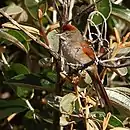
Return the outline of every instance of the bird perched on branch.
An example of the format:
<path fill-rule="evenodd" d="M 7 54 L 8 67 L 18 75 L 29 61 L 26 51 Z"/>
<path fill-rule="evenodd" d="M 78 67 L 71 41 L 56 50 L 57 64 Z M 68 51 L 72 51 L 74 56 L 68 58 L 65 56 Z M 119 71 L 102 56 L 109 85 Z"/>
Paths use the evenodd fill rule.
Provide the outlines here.
<path fill-rule="evenodd" d="M 70 63 L 71 65 L 73 64 L 77 64 L 82 65 L 88 63 L 93 60 L 94 61 L 96 61 L 96 57 L 94 51 L 89 42 L 85 41 L 80 31 L 74 26 L 70 24 L 65 24 L 67 25 L 63 25 L 62 30 L 63 28 L 63 32 L 64 33 L 60 34 L 61 41 L 62 40 L 61 44 L 61 48 L 62 50 L 63 56 L 68 64 Z M 91 78 L 92 78 L 93 84 L 95 88 L 95 89 L 100 96 L 103 101 L 104 99 L 105 104 L 108 106 L 110 106 L 110 101 L 108 97 L 104 87 L 102 83 L 101 82 L 97 69 L 97 65 L 95 63 L 89 67 L 88 72 Z"/>

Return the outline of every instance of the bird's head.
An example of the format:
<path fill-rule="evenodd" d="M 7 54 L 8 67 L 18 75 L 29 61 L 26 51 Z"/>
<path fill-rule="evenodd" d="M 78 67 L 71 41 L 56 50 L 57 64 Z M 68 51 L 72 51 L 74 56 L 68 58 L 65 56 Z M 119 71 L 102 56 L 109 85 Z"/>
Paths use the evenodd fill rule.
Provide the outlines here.
<path fill-rule="evenodd" d="M 73 25 L 69 24 L 66 24 L 62 26 L 63 33 L 61 34 L 62 38 L 63 39 L 67 41 L 79 42 L 83 40 L 83 38 L 80 31 Z"/>
<path fill-rule="evenodd" d="M 78 29 L 73 25 L 69 24 L 64 25 L 62 26 L 63 32 L 68 31 L 74 31 Z"/>

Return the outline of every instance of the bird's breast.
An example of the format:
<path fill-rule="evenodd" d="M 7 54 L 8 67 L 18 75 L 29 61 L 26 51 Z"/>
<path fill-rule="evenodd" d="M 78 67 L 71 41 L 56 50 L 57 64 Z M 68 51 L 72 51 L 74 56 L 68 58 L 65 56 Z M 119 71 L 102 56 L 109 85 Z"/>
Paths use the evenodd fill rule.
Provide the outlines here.
<path fill-rule="evenodd" d="M 78 63 L 83 64 L 85 64 L 91 61 L 92 59 L 86 55 L 87 54 L 83 52 L 83 48 L 80 44 L 79 42 L 75 42 L 75 45 L 72 45 L 72 44 L 68 42 L 69 43 L 65 42 L 67 43 L 62 44 L 62 49 L 64 57 L 65 58 L 67 62 L 75 64 L 80 64 Z"/>

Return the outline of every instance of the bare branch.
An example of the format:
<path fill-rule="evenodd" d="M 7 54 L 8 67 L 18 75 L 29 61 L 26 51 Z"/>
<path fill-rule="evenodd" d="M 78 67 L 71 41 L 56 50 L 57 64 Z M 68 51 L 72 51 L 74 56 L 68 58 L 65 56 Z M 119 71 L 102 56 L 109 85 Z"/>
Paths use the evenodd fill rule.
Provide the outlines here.
<path fill-rule="evenodd" d="M 112 65 L 111 63 L 111 65 L 106 63 L 102 63 L 100 62 L 98 63 L 104 67 L 109 68 L 121 68 L 130 66 L 130 63 L 126 63 L 118 65 L 116 64 Z"/>
<path fill-rule="evenodd" d="M 69 10 L 69 16 L 68 20 L 71 20 L 72 18 L 72 10 L 74 6 L 75 0 L 71 0 Z"/>
<path fill-rule="evenodd" d="M 101 60 L 100 63 L 104 63 L 108 62 L 117 61 L 125 59 L 130 59 L 130 56 L 125 56 L 127 57 L 124 56 L 122 56 L 118 58 L 119 57 L 117 57 L 105 60 Z"/>

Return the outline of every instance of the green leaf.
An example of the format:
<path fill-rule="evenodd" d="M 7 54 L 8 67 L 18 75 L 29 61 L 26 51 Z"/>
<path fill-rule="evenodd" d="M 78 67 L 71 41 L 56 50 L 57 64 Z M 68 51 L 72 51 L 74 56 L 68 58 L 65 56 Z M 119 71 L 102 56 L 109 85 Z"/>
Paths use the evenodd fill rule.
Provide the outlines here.
<path fill-rule="evenodd" d="M 122 6 L 113 4 L 112 7 L 112 14 L 111 12 L 112 16 L 114 16 L 125 21 L 125 22 L 130 23 L 130 9 L 126 8 Z"/>
<path fill-rule="evenodd" d="M 117 117 L 113 115 L 110 117 L 109 124 L 115 127 L 123 127 L 122 121 L 117 118 Z"/>
<path fill-rule="evenodd" d="M 5 32 L 1 30 L 0 31 L 0 38 L 6 39 L 7 40 L 13 43 L 15 44 L 13 45 L 15 45 L 27 53 L 27 50 L 24 46 L 18 39 L 11 35 L 6 32 Z"/>
<path fill-rule="evenodd" d="M 112 9 L 111 1 L 109 0 L 102 0 L 96 4 L 97 12 L 98 10 L 101 14 L 102 13 L 103 16 L 107 19 L 108 19 L 111 13 Z M 97 24 L 101 24 L 103 21 L 103 17 L 102 19 L 101 15 L 97 14 L 98 15 L 94 15 L 93 20 L 93 21 L 97 26 Z"/>
<path fill-rule="evenodd" d="M 22 32 L 15 30 L 11 30 L 11 28 L 8 32 L 8 34 L 12 35 L 13 36 L 17 39 L 23 44 L 27 51 L 29 51 L 30 47 L 29 49 L 29 44 L 28 39 L 24 36 Z"/>
<path fill-rule="evenodd" d="M 34 89 L 26 88 L 25 89 L 24 85 L 20 87 L 18 85 L 17 88 L 15 91 L 16 93 L 20 98 L 29 99 L 33 98 L 34 94 L 33 95 Z"/>
<path fill-rule="evenodd" d="M 8 116 L 9 116 L 14 113 L 18 113 L 24 111 L 28 109 L 28 107 L 24 100 L 23 100 L 19 98 L 12 100 L 0 100 L 0 119 L 2 119 Z"/>
<path fill-rule="evenodd" d="M 25 101 L 19 98 L 12 100 L 4 100 L 0 99 L 0 110 L 1 108 L 12 107 L 16 107 L 16 106 L 28 108 L 28 107 Z"/>
<path fill-rule="evenodd" d="M 27 67 L 19 63 L 15 63 L 10 66 L 10 70 L 14 71 L 16 74 L 19 74 L 11 79 L 13 79 L 20 80 L 24 78 L 25 77 L 24 74 L 29 74 L 30 73 Z M 25 88 L 24 85 L 20 87 L 18 85 L 16 89 L 14 89 L 14 90 L 17 95 L 22 98 L 28 99 L 32 98 L 32 95 L 34 90 L 31 88 Z"/>
<path fill-rule="evenodd" d="M 31 99 L 33 96 L 34 89 L 32 88 L 25 87 L 23 83 L 23 85 L 21 84 L 22 85 L 17 84 L 16 86 L 18 87 L 15 89 L 14 90 L 18 97 L 26 99 Z M 25 75 L 24 74 L 20 74 L 12 78 L 12 80 L 17 80 L 17 81 L 21 80 L 25 78 Z M 18 66 L 19 67 L 14 69 L 18 69 L 20 67 Z M 15 66 L 17 67 L 17 65 Z M 22 72 L 21 70 L 20 72 Z M 19 72 L 18 71 L 18 73 L 19 73 Z M 26 72 L 25 71 L 25 73 L 26 73 Z M 12 87 L 12 86 L 11 85 L 11 87 Z"/>
<path fill-rule="evenodd" d="M 13 77 L 10 79 L 17 80 L 22 80 L 27 77 L 23 74 L 19 74 L 19 75 Z"/>
<path fill-rule="evenodd" d="M 30 72 L 27 67 L 22 64 L 18 63 L 13 63 L 10 67 L 11 70 L 15 71 L 18 75 L 21 74 L 29 74 Z"/>
<path fill-rule="evenodd" d="M 33 88 L 25 87 L 24 83 L 23 85 L 21 84 L 22 85 L 17 84 L 16 86 L 18 87 L 15 89 L 14 90 L 18 97 L 26 99 L 30 99 L 33 98 L 34 92 L 33 94 L 34 90 Z M 19 74 L 21 75 L 18 75 L 12 78 L 13 79 L 17 80 L 17 81 L 21 80 L 25 78 L 25 75 L 23 74 Z M 11 87 L 12 87 L 12 86 L 11 85 Z"/>
<path fill-rule="evenodd" d="M 122 122 L 116 117 L 117 116 L 111 115 L 109 122 L 110 125 L 116 127 L 117 126 L 122 127 L 123 126 Z M 106 116 L 107 115 L 103 112 L 99 111 L 95 111 L 90 113 L 94 116 L 96 116 L 96 119 L 102 120 L 103 121 Z"/>
<path fill-rule="evenodd" d="M 26 119 L 27 118 L 30 119 L 34 119 L 33 114 L 34 116 L 34 112 L 30 110 L 25 114 Z"/>
<path fill-rule="evenodd" d="M 53 82 L 57 82 L 56 81 L 57 76 L 56 73 L 50 71 L 50 72 L 47 73 L 47 77 L 53 81 Z"/>
<path fill-rule="evenodd" d="M 6 84 L 18 86 L 23 87 L 23 86 L 29 88 L 31 88 L 39 90 L 45 90 L 49 92 L 54 92 L 55 86 L 55 81 L 54 83 L 51 79 L 47 78 L 46 79 L 44 78 L 40 75 L 29 74 L 23 75 L 24 74 L 16 76 L 11 79 L 4 82 Z"/>

